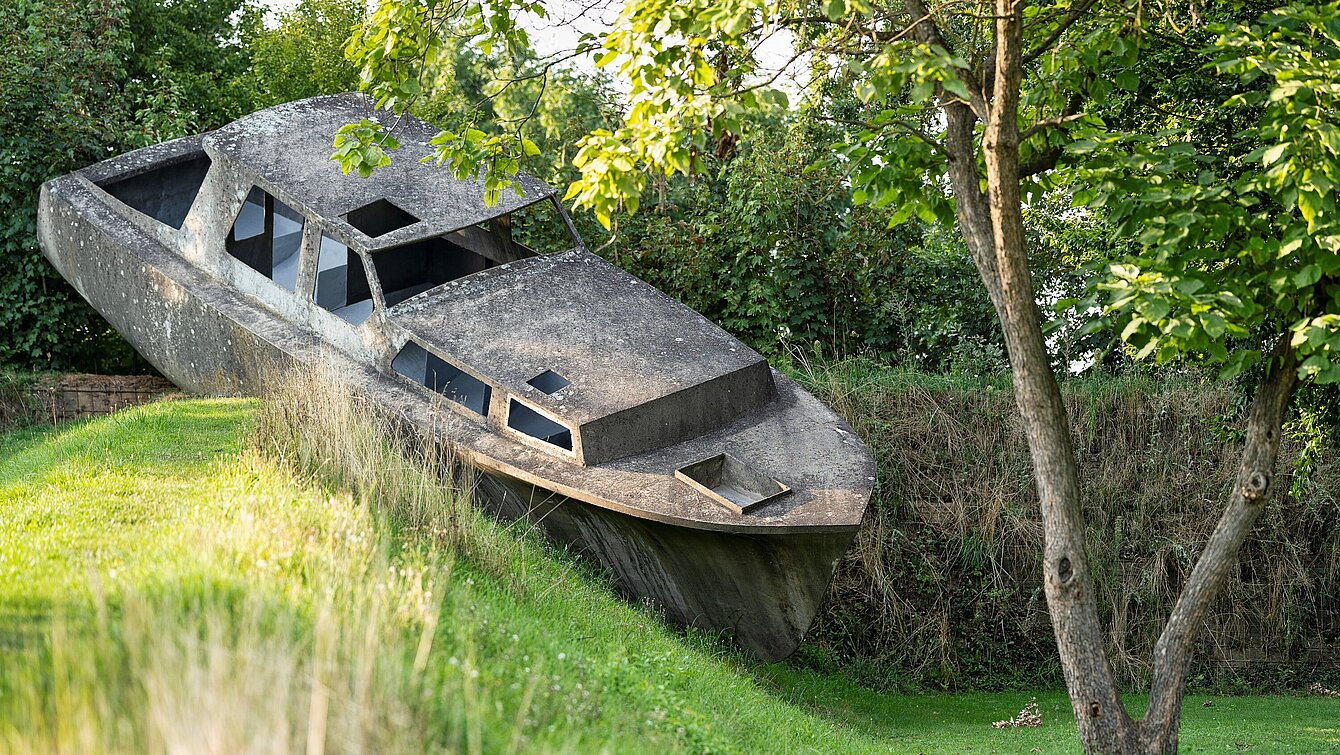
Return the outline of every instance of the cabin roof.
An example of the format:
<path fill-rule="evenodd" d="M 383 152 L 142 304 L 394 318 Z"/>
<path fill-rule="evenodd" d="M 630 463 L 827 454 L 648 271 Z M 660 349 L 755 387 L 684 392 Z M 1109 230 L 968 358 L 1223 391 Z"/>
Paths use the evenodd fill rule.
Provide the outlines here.
<path fill-rule="evenodd" d="M 419 161 L 432 152 L 427 143 L 439 130 L 425 122 L 407 115 L 397 126 L 396 135 L 403 147 L 392 154 L 392 165 L 379 169 L 371 179 L 343 174 L 331 157 L 334 136 L 342 125 L 368 118 L 390 125 L 395 121 L 387 111 L 374 111 L 372 100 L 363 94 L 345 93 L 287 103 L 248 115 L 203 137 L 206 150 L 265 181 L 307 214 L 321 217 L 342 230 L 356 246 L 373 251 L 439 235 L 495 217 L 551 196 L 555 190 L 537 179 L 523 175 L 516 177 L 525 197 L 505 189 L 495 206 L 485 206 L 483 181 L 455 179 L 449 170 Z M 373 239 L 346 222 L 346 214 L 385 199 L 420 220 L 416 223 Z"/>
<path fill-rule="evenodd" d="M 452 358 L 462 359 L 501 384 L 579 425 L 751 368 L 766 369 L 760 355 L 705 318 L 646 283 L 586 251 L 574 250 L 565 253 L 528 258 L 457 280 L 389 310 L 390 318 Z M 550 397 L 538 390 L 525 390 L 529 382 L 548 369 L 573 383 Z M 758 397 L 739 394 L 734 400 L 752 404 Z"/>

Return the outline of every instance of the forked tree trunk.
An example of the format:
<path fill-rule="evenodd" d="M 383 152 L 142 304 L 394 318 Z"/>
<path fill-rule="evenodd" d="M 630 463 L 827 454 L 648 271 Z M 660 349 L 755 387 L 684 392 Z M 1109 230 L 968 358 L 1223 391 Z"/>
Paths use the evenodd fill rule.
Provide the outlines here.
<path fill-rule="evenodd" d="M 1032 457 L 1044 527 L 1044 585 L 1069 696 L 1084 748 L 1088 753 L 1160 753 L 1176 751 L 1181 703 L 1194 636 L 1262 508 L 1274 472 L 1284 414 L 1296 384 L 1296 362 L 1286 340 L 1280 341 L 1255 402 L 1237 488 L 1177 604 L 1155 650 L 1155 670 L 1149 710 L 1144 721 L 1134 721 L 1124 709 L 1107 660 L 1094 589 L 1085 552 L 1085 526 L 1080 506 L 1082 491 L 1066 409 L 1049 358 L 1028 265 L 1020 196 L 1018 104 L 1022 76 L 1021 47 L 1022 5 L 1015 0 L 995 0 L 995 42 L 992 80 L 985 84 L 975 103 L 951 102 L 945 106 L 946 127 L 945 143 L 960 228 L 998 314 L 1009 354 L 1016 396 Z M 979 115 L 986 122 L 981 146 L 986 172 L 986 193 L 981 192 L 974 145 L 974 126 Z M 945 45 L 933 23 L 920 23 L 913 30 L 927 44 Z M 912 18 L 930 19 L 921 0 L 906 0 Z"/>

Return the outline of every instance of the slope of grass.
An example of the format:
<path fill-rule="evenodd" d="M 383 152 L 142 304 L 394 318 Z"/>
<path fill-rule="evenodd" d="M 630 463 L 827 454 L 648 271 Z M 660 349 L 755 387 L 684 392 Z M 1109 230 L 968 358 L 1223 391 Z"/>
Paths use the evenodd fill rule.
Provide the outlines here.
<path fill-rule="evenodd" d="M 1037 729 L 992 729 L 989 722 L 1016 714 L 1029 694 L 902 696 L 875 694 L 836 676 L 748 662 L 708 637 L 680 635 L 664 627 L 649 610 L 618 602 L 598 576 L 518 526 L 501 526 L 475 514 L 459 485 L 442 485 L 397 458 L 376 435 L 360 436 L 356 412 L 326 418 L 346 425 L 310 427 L 313 411 L 262 409 L 248 400 L 202 400 L 154 404 L 59 430 L 34 428 L 0 438 L 0 752 L 375 752 L 496 751 L 987 752 L 1075 752 L 1074 731 L 1063 694 L 1038 694 L 1045 724 Z M 1186 751 L 1340 752 L 1340 700 L 1280 697 L 1189 700 L 1183 740 Z"/>

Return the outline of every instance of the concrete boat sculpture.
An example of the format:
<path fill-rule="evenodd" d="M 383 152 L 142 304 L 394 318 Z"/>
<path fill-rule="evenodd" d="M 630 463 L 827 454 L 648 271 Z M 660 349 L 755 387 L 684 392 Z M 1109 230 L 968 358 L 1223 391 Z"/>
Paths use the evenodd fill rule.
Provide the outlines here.
<path fill-rule="evenodd" d="M 358 392 L 440 436 L 465 463 L 480 470 L 485 503 L 505 517 L 528 516 L 608 569 L 626 595 L 651 600 L 677 623 L 729 632 L 744 649 L 768 661 L 790 655 L 804 635 L 868 504 L 875 476 L 872 456 L 845 422 L 740 342 L 697 314 L 586 249 L 550 186 L 522 176 L 523 198 L 509 192 L 487 207 L 481 185 L 420 162 L 435 129 L 410 117 L 400 124 L 397 162 L 368 179 L 343 175 L 328 154 L 337 127 L 370 115 L 370 101 L 353 94 L 309 99 L 255 113 L 209 134 L 175 140 L 107 160 L 42 186 L 39 232 L 44 253 L 65 278 L 157 369 L 187 391 L 262 393 L 266 362 L 309 364 L 334 360 Z"/>

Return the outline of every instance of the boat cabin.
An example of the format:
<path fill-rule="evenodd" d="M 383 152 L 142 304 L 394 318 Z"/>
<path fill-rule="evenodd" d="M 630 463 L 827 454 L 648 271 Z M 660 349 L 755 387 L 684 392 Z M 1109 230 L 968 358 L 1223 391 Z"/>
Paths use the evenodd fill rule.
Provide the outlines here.
<path fill-rule="evenodd" d="M 406 117 L 396 132 L 402 146 L 391 165 L 366 178 L 343 174 L 329 156 L 332 135 L 342 124 L 377 115 L 362 95 L 337 95 L 270 108 L 206 135 L 162 144 L 90 178 L 140 225 L 225 284 L 356 358 L 412 384 L 457 417 L 577 464 L 593 465 L 667 446 L 715 430 L 773 400 L 772 374 L 763 358 L 713 324 L 586 249 L 550 186 L 528 176 L 517 177 L 520 194 L 504 191 L 496 205 L 486 206 L 480 181 L 455 179 L 448 170 L 423 163 L 435 128 Z"/>

